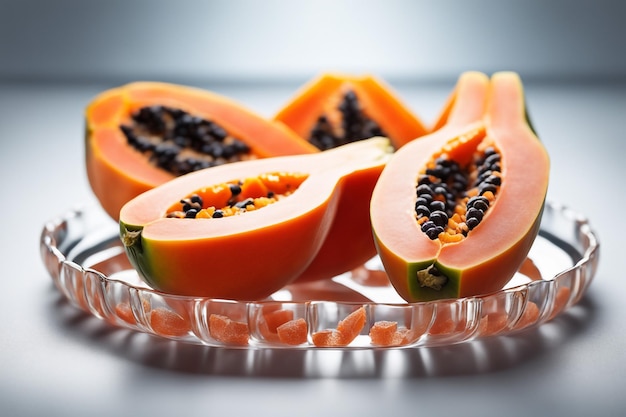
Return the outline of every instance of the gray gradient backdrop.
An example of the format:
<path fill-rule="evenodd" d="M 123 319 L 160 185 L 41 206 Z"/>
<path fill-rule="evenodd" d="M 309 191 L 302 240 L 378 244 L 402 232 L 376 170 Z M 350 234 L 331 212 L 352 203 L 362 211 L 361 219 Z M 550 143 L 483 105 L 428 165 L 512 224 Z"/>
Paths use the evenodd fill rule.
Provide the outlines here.
<path fill-rule="evenodd" d="M 526 78 L 546 78 L 553 80 L 623 77 L 626 73 L 626 56 L 624 52 L 626 4 L 622 1 L 562 0 L 547 1 L 451 0 L 433 1 L 388 0 L 384 1 L 332 0 L 301 1 L 255 0 L 208 1 L 120 0 L 98 1 L 62 0 L 53 1 L 37 0 L 10 1 L 2 0 L 0 4 L 0 78 L 81 80 L 146 78 L 200 80 L 265 80 L 304 79 L 321 70 L 371 71 L 391 79 L 447 79 L 468 68 L 489 72 L 512 67 Z"/>

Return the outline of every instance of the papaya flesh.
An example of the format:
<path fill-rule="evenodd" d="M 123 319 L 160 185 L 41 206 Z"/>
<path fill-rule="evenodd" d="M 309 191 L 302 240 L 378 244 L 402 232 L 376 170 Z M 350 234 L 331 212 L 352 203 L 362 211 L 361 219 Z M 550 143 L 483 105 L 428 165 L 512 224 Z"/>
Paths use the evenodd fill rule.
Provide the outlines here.
<path fill-rule="evenodd" d="M 480 295 L 500 290 L 522 265 L 539 230 L 549 179 L 549 159 L 545 149 L 527 123 L 522 82 L 516 73 L 502 72 L 492 75 L 487 91 L 484 117 L 475 122 L 467 124 L 444 123 L 442 128 L 398 150 L 385 167 L 373 192 L 370 210 L 375 243 L 382 262 L 391 282 L 399 294 L 409 302 Z M 442 184 L 449 173 L 465 173 L 467 178 Z M 448 199 L 450 189 L 457 189 L 454 203 L 449 208 Z M 462 182 L 464 190 L 458 190 Z"/>
<path fill-rule="evenodd" d="M 325 150 L 343 144 L 376 136 L 384 136 L 389 138 L 396 149 L 429 131 L 419 118 L 403 103 L 395 92 L 381 80 L 371 75 L 357 76 L 333 73 L 325 73 L 310 81 L 300 89 L 290 101 L 274 115 L 274 120 L 282 123 L 321 150 Z"/>
<path fill-rule="evenodd" d="M 106 212 L 117 221 L 122 204 L 145 191 L 188 172 L 241 159 L 254 159 L 285 155 L 302 154 L 317 152 L 315 148 L 283 125 L 268 120 L 230 99 L 209 91 L 173 84 L 154 82 L 136 82 L 102 92 L 90 102 L 86 110 L 85 156 L 88 179 L 92 190 Z"/>
<path fill-rule="evenodd" d="M 369 204 L 375 185 L 385 165 L 380 165 L 376 167 L 358 170 L 343 178 L 338 182 L 337 187 L 341 195 L 331 227 L 323 245 L 311 263 L 298 277 L 294 282 L 309 282 L 319 280 L 328 279 L 359 267 L 377 254 L 371 231 L 369 212 Z"/>
<path fill-rule="evenodd" d="M 120 211 L 120 235 L 130 261 L 141 277 L 155 289 L 174 294 L 243 300 L 255 300 L 264 298 L 291 282 L 307 268 L 324 243 L 333 222 L 342 193 L 341 182 L 354 172 L 381 171 L 391 154 L 390 142 L 384 138 L 372 138 L 325 152 L 242 161 L 186 174 L 145 192 L 125 204 Z M 229 215 L 213 215 L 218 211 L 233 210 Z M 194 210 L 193 219 L 185 214 Z M 201 207 L 193 206 L 202 200 Z"/>

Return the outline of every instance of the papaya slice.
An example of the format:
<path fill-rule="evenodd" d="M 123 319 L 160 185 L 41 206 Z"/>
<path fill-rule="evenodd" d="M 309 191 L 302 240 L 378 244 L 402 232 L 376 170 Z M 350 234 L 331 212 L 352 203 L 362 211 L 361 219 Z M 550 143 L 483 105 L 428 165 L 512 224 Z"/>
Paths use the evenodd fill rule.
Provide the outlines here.
<path fill-rule="evenodd" d="M 378 252 L 391 282 L 400 295 L 409 302 L 480 295 L 501 289 L 522 265 L 538 232 L 549 180 L 549 160 L 546 150 L 527 123 L 522 82 L 516 73 L 502 72 L 492 75 L 488 88 L 485 114 L 481 121 L 464 125 L 447 122 L 441 129 L 398 150 L 384 169 L 372 195 L 371 208 L 372 227 Z"/>
<path fill-rule="evenodd" d="M 291 320 L 277 327 L 277 332 L 280 342 L 290 345 L 299 345 L 307 342 L 308 326 L 304 318 L 299 318 L 294 320 Z"/>
<path fill-rule="evenodd" d="M 240 160 L 264 158 L 274 156 L 312 153 L 318 150 L 281 124 L 267 120 L 237 102 L 212 92 L 180 85 L 154 82 L 136 82 L 105 91 L 92 100 L 86 110 L 85 156 L 88 179 L 92 190 L 106 212 L 114 219 L 119 219 L 119 211 L 123 204 L 143 192 L 185 173 L 204 168 Z"/>
<path fill-rule="evenodd" d="M 338 203 L 342 196 L 341 181 L 355 172 L 381 171 L 393 151 L 387 138 L 372 138 L 328 151 L 311 154 L 267 158 L 237 162 L 183 175 L 141 194 L 123 206 L 120 212 L 120 235 L 130 261 L 141 277 L 155 289 L 174 294 L 243 300 L 257 300 L 268 296 L 292 281 L 306 269 L 321 247 L 333 222 Z M 263 195 L 246 193 L 247 183 Z M 222 189 L 229 189 L 230 197 L 224 202 Z"/>
<path fill-rule="evenodd" d="M 414 139 L 427 133 L 427 129 L 423 123 L 400 99 L 390 86 L 372 75 L 355 76 L 335 73 L 324 73 L 302 86 L 292 99 L 274 116 L 274 120 L 281 122 L 322 151 L 351 142 L 377 136 L 387 136 L 394 147 L 398 148 Z"/>

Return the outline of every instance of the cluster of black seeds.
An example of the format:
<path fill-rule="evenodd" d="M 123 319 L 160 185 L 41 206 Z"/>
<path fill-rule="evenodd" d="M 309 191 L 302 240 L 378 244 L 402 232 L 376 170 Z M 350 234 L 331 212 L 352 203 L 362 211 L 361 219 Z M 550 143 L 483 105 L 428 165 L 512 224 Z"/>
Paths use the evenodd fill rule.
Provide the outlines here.
<path fill-rule="evenodd" d="M 417 197 L 415 208 L 418 219 L 425 217 L 429 219 L 421 224 L 421 229 L 431 239 L 435 239 L 444 231 L 449 219 L 453 215 L 457 202 L 457 197 L 467 189 L 468 181 L 468 174 L 457 162 L 443 158 L 437 158 L 433 168 L 429 168 L 418 178 Z"/>
<path fill-rule="evenodd" d="M 501 185 L 501 177 L 496 173 L 501 173 L 501 155 L 492 147 L 487 147 L 482 156 L 476 161 L 477 171 L 477 177 L 473 185 L 473 186 L 478 188 L 479 195 L 483 195 L 485 192 L 489 191 L 495 194 L 497 190 L 497 187 Z"/>
<path fill-rule="evenodd" d="M 174 218 L 190 218 L 194 219 L 203 208 L 203 198 L 197 194 L 193 194 L 190 196 L 180 200 L 182 207 L 182 211 L 176 211 L 168 213 L 167 217 Z M 228 207 L 236 208 L 240 211 L 245 211 L 249 204 L 254 206 L 255 202 L 254 198 L 247 198 L 238 202 L 237 197 L 241 194 L 242 190 L 241 186 L 243 182 L 241 182 L 228 184 L 231 194 L 228 204 Z M 212 218 L 221 218 L 225 215 L 224 210 L 220 209 L 216 209 L 212 214 Z M 267 198 L 274 198 L 275 194 L 272 190 L 267 193 Z"/>
<path fill-rule="evenodd" d="M 164 106 L 155 105 L 143 107 L 132 115 L 132 124 L 120 126 L 130 146 L 142 153 L 147 154 L 150 160 L 157 166 L 170 172 L 175 175 L 181 175 L 194 171 L 242 159 L 250 153 L 250 148 L 243 141 L 228 135 L 224 129 L 214 122 L 190 114 L 182 110 Z"/>
<path fill-rule="evenodd" d="M 183 206 L 184 218 L 195 218 L 197 214 L 203 207 L 203 200 L 198 194 L 194 194 L 189 197 L 184 199 L 181 199 L 180 202 Z"/>
<path fill-rule="evenodd" d="M 429 168 L 419 177 L 416 191 L 417 195 L 415 206 L 416 215 L 418 220 L 423 219 L 421 223 L 421 230 L 432 240 L 437 239 L 441 233 L 445 231 L 450 219 L 455 215 L 458 204 L 465 204 L 465 218 L 457 231 L 466 236 L 468 232 L 479 225 L 490 205 L 490 200 L 484 195 L 489 192 L 495 196 L 501 183 L 501 155 L 492 147 L 487 147 L 481 155 L 468 167 L 462 167 L 455 161 L 440 157 L 435 160 L 433 166 Z M 468 198 L 468 191 L 476 188 L 476 195 Z"/>
<path fill-rule="evenodd" d="M 326 150 L 349 143 L 377 136 L 387 136 L 376 122 L 368 118 L 363 112 L 355 93 L 351 90 L 345 93 L 338 108 L 341 114 L 341 130 L 331 125 L 326 115 L 321 115 L 312 129 L 309 140 L 316 147 L 321 150 Z"/>

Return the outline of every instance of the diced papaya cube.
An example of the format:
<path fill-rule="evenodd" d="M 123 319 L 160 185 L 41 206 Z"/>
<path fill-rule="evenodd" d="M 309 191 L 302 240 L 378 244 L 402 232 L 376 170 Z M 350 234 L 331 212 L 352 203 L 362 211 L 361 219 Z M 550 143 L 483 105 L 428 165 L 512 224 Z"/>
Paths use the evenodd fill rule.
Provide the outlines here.
<path fill-rule="evenodd" d="M 158 334 L 168 336 L 181 336 L 186 334 L 191 328 L 190 323 L 184 318 L 178 314 L 166 308 L 154 308 L 150 314 L 150 323 L 154 331 Z"/>
<path fill-rule="evenodd" d="M 249 336 L 249 332 L 247 324 L 242 322 L 234 321 L 226 316 L 215 314 L 211 314 L 209 317 L 209 332 L 213 338 L 224 343 L 240 345 L 244 345 L 248 344 Z"/>
<path fill-rule="evenodd" d="M 437 318 L 434 322 L 429 330 L 430 334 L 435 335 L 447 334 L 453 332 L 455 329 L 455 323 L 452 319 L 446 318 L 448 319 L 441 319 Z"/>
<path fill-rule="evenodd" d="M 130 304 L 126 302 L 119 302 L 115 307 L 115 312 L 118 317 L 124 321 L 132 325 L 137 324 L 131 308 Z M 145 312 L 149 312 L 151 308 L 150 303 L 147 299 L 142 299 L 142 305 Z"/>
<path fill-rule="evenodd" d="M 287 321 L 287 322 L 277 327 L 277 333 L 280 340 L 283 343 L 291 345 L 297 345 L 307 342 L 307 337 L 308 327 L 306 322 L 303 318 L 299 318 L 299 319 Z"/>
<path fill-rule="evenodd" d="M 258 322 L 258 328 L 264 339 L 268 341 L 274 341 L 272 342 L 280 341 L 277 332 L 277 328 L 281 325 L 293 319 L 293 311 L 284 309 L 280 309 L 279 305 L 266 305 L 262 311 L 263 313 Z"/>
<path fill-rule="evenodd" d="M 361 307 L 350 314 L 344 319 L 338 323 L 337 329 L 342 335 L 347 345 L 354 340 L 359 334 L 365 325 L 366 319 L 365 307 Z"/>
<path fill-rule="evenodd" d="M 478 331 L 480 335 L 485 336 L 493 335 L 498 333 L 506 327 L 508 319 L 506 313 L 489 313 L 481 318 Z"/>
<path fill-rule="evenodd" d="M 400 328 L 395 332 L 391 346 L 397 346 L 409 344 L 417 339 L 416 335 L 410 329 L 404 328 Z"/>
<path fill-rule="evenodd" d="M 388 346 L 392 344 L 398 327 L 397 322 L 393 321 L 377 321 L 370 329 L 369 335 L 371 339 L 371 343 L 375 345 Z"/>
<path fill-rule="evenodd" d="M 515 326 L 515 329 L 521 329 L 530 325 L 534 324 L 538 318 L 539 314 L 539 309 L 537 305 L 533 302 L 528 302 L 524 311 Z"/>
<path fill-rule="evenodd" d="M 412 334 L 410 330 L 404 327 L 398 328 L 397 322 L 393 321 L 377 321 L 370 329 L 370 336 L 372 344 L 380 346 L 401 346 L 410 343 Z"/>
<path fill-rule="evenodd" d="M 571 292 L 570 288 L 566 287 L 560 287 L 555 297 L 553 310 L 550 319 L 554 318 L 554 317 L 564 309 L 568 302 L 570 297 Z"/>
<path fill-rule="evenodd" d="M 293 319 L 294 314 L 292 310 L 280 309 L 268 313 L 264 313 L 263 316 L 267 325 L 267 329 L 272 333 L 276 333 L 278 327 L 288 322 Z"/>
<path fill-rule="evenodd" d="M 118 317 L 124 321 L 132 325 L 137 324 L 131 308 L 128 303 L 118 303 L 115 307 L 115 312 Z"/>
<path fill-rule="evenodd" d="M 352 342 L 359 334 L 365 325 L 366 319 L 366 314 L 364 306 L 351 313 L 345 318 L 339 322 L 336 329 L 327 329 L 316 332 L 312 335 L 313 343 L 317 346 L 331 347 L 334 346 L 345 346 Z"/>
<path fill-rule="evenodd" d="M 312 334 L 312 340 L 315 346 L 322 347 L 338 347 L 348 345 L 344 341 L 342 334 L 336 329 L 325 329 Z"/>

